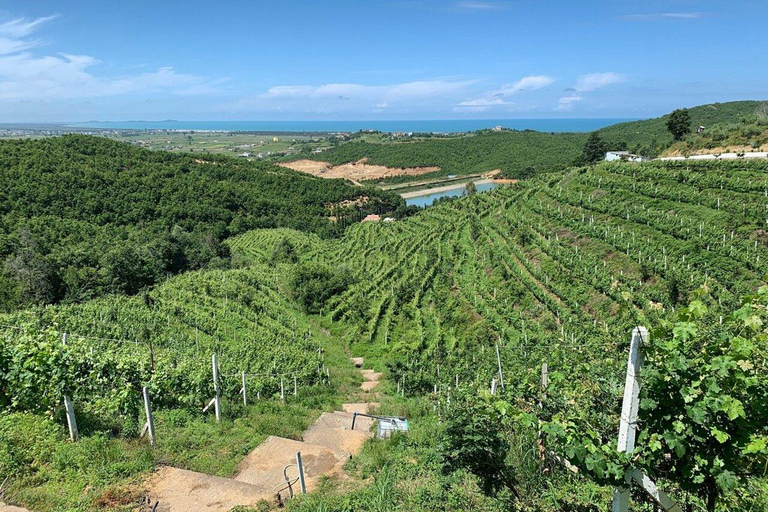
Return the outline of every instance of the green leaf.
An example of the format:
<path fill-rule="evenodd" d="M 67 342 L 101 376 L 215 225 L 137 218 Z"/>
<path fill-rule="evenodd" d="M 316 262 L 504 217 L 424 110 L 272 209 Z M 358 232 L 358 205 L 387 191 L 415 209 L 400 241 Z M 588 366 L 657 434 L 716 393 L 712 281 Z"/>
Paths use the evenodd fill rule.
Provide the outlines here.
<path fill-rule="evenodd" d="M 747 445 L 743 451 L 744 455 L 753 454 L 768 454 L 768 437 L 763 436 L 759 437 L 756 437 Z"/>
<path fill-rule="evenodd" d="M 695 337 L 697 333 L 697 328 L 694 322 L 677 322 L 673 330 L 673 337 L 682 339 L 684 342 L 691 338 Z"/>
<path fill-rule="evenodd" d="M 726 432 L 721 431 L 715 427 L 713 427 L 710 431 L 710 432 L 717 440 L 721 444 L 726 442 L 730 437 Z"/>
<path fill-rule="evenodd" d="M 746 418 L 746 414 L 741 401 L 730 396 L 725 396 L 723 400 L 721 407 L 722 411 L 727 413 L 729 420 L 733 421 L 734 420 L 739 417 Z"/>

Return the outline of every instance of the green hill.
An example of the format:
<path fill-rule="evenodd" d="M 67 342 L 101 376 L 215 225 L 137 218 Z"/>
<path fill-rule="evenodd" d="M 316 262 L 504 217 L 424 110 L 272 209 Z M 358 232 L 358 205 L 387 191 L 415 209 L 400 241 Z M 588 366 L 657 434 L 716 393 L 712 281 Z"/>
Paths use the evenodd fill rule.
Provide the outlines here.
<path fill-rule="evenodd" d="M 515 178 L 535 172 L 544 172 L 563 169 L 572 163 L 580 154 L 587 134 L 571 133 L 552 134 L 532 131 L 513 131 L 491 132 L 486 131 L 448 138 L 429 138 L 408 142 L 386 142 L 381 144 L 365 142 L 352 142 L 341 144 L 320 154 L 314 154 L 309 158 L 337 165 L 367 158 L 369 163 L 391 167 L 406 167 L 439 166 L 439 172 L 412 177 L 393 177 L 382 181 L 389 183 L 451 175 L 478 174 L 500 169 L 503 176 Z"/>
<path fill-rule="evenodd" d="M 376 189 L 362 190 L 340 180 L 324 180 L 265 163 L 254 163 L 223 157 L 171 154 L 140 149 L 104 138 L 71 135 L 48 139 L 0 142 L 0 262 L 0 312 L 23 304 L 80 301 L 107 293 L 134 293 L 163 279 L 166 275 L 194 269 L 229 266 L 228 250 L 221 240 L 253 228 L 288 227 L 327 236 L 338 235 L 345 227 L 367 213 L 392 211 L 405 203 L 397 196 Z M 329 222 L 330 207 L 346 202 L 353 204 L 362 196 L 368 199 L 358 207 L 334 208 L 338 223 Z"/>
<path fill-rule="evenodd" d="M 672 144 L 673 139 L 666 126 L 668 115 L 646 120 L 615 124 L 598 131 L 612 149 L 624 147 L 636 153 L 649 156 L 656 156 Z M 718 103 L 699 106 L 688 109 L 691 117 L 691 125 L 694 130 L 699 126 L 710 128 L 716 125 L 738 123 L 744 120 L 751 120 L 766 109 L 766 101 L 737 101 L 736 102 Z"/>

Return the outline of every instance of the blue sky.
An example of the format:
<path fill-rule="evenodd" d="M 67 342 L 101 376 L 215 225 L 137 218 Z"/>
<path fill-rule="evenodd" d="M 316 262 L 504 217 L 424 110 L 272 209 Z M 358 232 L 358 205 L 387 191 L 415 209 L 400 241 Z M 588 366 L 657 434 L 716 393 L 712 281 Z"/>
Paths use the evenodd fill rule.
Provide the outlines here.
<path fill-rule="evenodd" d="M 290 0 L 223 2 L 188 0 L 184 2 L 76 0 L 0 2 L 0 122 L 160 119 L 201 120 L 406 119 L 592 117 L 651 117 L 681 106 L 740 99 L 768 99 L 768 45 L 765 33 L 766 0 L 725 1 L 705 0 L 474 0 L 460 1 L 406 0 Z"/>

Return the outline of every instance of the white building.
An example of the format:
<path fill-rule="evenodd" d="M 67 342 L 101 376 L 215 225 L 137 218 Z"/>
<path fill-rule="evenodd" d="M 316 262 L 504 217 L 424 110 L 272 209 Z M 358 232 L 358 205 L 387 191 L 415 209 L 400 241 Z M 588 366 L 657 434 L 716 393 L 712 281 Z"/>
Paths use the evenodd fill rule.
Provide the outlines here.
<path fill-rule="evenodd" d="M 633 154 L 628 151 L 610 151 L 606 153 L 604 160 L 607 161 L 639 162 L 651 160 L 650 159 L 642 156 Z"/>

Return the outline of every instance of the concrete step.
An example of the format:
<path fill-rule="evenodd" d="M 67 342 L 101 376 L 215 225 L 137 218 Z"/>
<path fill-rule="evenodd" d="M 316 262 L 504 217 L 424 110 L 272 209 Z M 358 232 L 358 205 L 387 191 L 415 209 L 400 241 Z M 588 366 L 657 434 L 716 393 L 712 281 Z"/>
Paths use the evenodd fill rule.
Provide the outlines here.
<path fill-rule="evenodd" d="M 283 471 L 284 467 L 290 464 L 295 464 L 295 457 L 297 452 L 301 451 L 305 474 L 305 478 L 308 492 L 314 489 L 320 476 L 324 475 L 329 477 L 342 473 L 342 467 L 350 457 L 349 452 L 320 445 L 273 436 L 270 436 L 256 448 L 241 462 L 235 480 L 256 486 L 261 489 L 267 489 L 271 491 L 284 482 Z M 293 480 L 298 474 L 296 467 L 288 469 L 288 476 Z"/>
<path fill-rule="evenodd" d="M 0 503 L 0 512 L 31 512 L 27 509 L 10 505 L 6 505 L 5 503 L 1 502 Z"/>
<path fill-rule="evenodd" d="M 369 413 L 380 406 L 380 403 L 376 402 L 361 402 L 359 403 L 348 403 L 342 404 L 342 408 L 344 412 L 351 413 L 357 412 L 360 413 Z"/>
<path fill-rule="evenodd" d="M 323 426 L 329 428 L 334 428 L 342 430 L 352 430 L 352 425 L 354 417 L 352 413 L 337 411 L 330 413 L 322 413 L 312 426 Z M 360 416 L 355 420 L 355 430 L 363 432 L 370 431 L 374 421 L 372 418 Z"/>
<path fill-rule="evenodd" d="M 360 430 L 353 430 L 331 427 L 321 424 L 315 424 L 308 429 L 304 434 L 304 441 L 313 444 L 330 448 L 336 450 L 341 450 L 350 454 L 355 455 L 359 452 L 365 442 L 373 436 L 372 432 Z"/>
<path fill-rule="evenodd" d="M 355 367 L 360 368 L 363 366 L 364 362 L 364 358 L 360 357 L 352 357 L 351 360 L 355 366 Z"/>
<path fill-rule="evenodd" d="M 369 381 L 379 381 L 383 373 L 368 369 L 363 369 L 365 370 L 361 370 L 361 372 L 364 378 Z"/>
<path fill-rule="evenodd" d="M 155 474 L 150 485 L 150 494 L 152 501 L 159 500 L 158 511 L 167 512 L 185 512 L 192 511 L 217 512 L 226 512 L 239 505 L 244 506 L 251 506 L 263 499 L 270 501 L 274 498 L 275 493 L 265 486 L 256 486 L 231 479 L 218 477 L 171 467 L 163 467 Z"/>
<path fill-rule="evenodd" d="M 360 388 L 364 391 L 368 392 L 373 390 L 374 389 L 379 385 L 379 381 L 366 381 L 362 383 L 361 384 Z"/>

